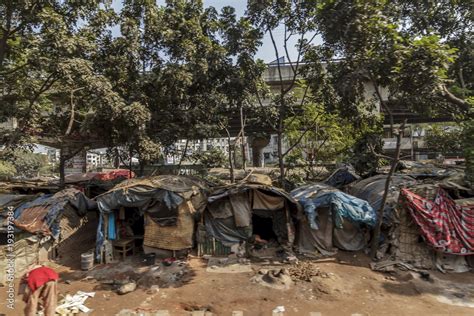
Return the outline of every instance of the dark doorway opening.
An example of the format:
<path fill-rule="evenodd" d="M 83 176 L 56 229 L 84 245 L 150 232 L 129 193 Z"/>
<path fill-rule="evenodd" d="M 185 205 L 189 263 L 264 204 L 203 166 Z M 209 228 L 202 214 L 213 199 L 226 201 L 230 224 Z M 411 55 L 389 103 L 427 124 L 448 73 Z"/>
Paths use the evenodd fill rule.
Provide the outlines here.
<path fill-rule="evenodd" d="M 263 217 L 253 214 L 252 215 L 252 224 L 253 234 L 255 235 L 259 235 L 261 239 L 267 240 L 268 241 L 273 240 L 277 240 L 277 237 L 273 229 L 273 222 L 272 218 Z"/>

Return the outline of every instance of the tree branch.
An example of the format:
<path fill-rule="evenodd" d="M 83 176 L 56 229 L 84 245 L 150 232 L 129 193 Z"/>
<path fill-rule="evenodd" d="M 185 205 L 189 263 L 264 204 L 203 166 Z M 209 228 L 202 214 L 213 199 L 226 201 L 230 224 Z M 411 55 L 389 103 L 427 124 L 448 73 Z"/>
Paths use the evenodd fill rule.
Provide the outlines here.
<path fill-rule="evenodd" d="M 439 93 L 440 95 L 449 102 L 456 105 L 460 107 L 462 111 L 467 112 L 469 112 L 470 108 L 470 104 L 466 101 L 457 97 L 449 91 L 445 85 L 444 84 L 440 84 L 438 85 Z"/>

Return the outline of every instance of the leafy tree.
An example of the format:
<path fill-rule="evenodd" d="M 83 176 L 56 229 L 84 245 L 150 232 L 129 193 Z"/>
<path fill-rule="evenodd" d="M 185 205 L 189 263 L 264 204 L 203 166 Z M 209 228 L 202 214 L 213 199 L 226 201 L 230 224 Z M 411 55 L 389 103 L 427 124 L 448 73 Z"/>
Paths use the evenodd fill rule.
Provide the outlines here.
<path fill-rule="evenodd" d="M 349 85 L 349 96 L 369 99 L 374 97 L 385 111 L 392 126 L 393 122 L 392 108 L 402 105 L 422 114 L 432 116 L 451 116 L 455 121 L 472 120 L 472 105 L 469 101 L 472 91 L 472 47 L 472 6 L 466 2 L 446 0 L 417 2 L 402 0 L 390 1 L 378 0 L 376 1 L 321 1 L 317 16 L 318 26 L 324 41 L 324 46 L 331 56 L 342 57 L 335 68 L 330 70 L 336 77 L 344 78 L 335 87 L 341 87 L 343 94 Z M 359 89 L 364 82 L 372 84 L 374 92 L 372 96 L 364 96 Z"/>
<path fill-rule="evenodd" d="M 253 85 L 247 83 L 260 78 L 261 67 L 253 61 L 258 35 L 245 18 L 237 19 L 233 8 L 229 7 L 224 8 L 220 15 L 212 7 L 204 9 L 201 1 L 188 1 L 176 0 L 159 7 L 155 2 L 124 1 L 124 6 L 117 18 L 122 33 L 117 38 L 106 34 L 101 41 L 103 43 L 102 50 L 95 62 L 112 83 L 114 88 L 126 102 L 134 106 L 138 111 L 140 107 L 146 111 L 140 111 L 140 117 L 127 133 L 122 133 L 123 139 L 116 139 L 112 145 L 129 147 L 130 154 L 138 157 L 142 164 L 154 160 L 161 155 L 158 144 L 167 148 L 179 139 L 202 139 L 216 136 L 228 127 L 229 117 L 250 104 L 248 101 Z M 187 147 L 183 153 L 181 161 L 185 158 Z"/>
<path fill-rule="evenodd" d="M 317 8 L 316 1 L 255 1 L 249 0 L 247 13 L 251 22 L 264 34 L 268 34 L 272 42 L 275 55 L 275 67 L 278 73 L 278 91 L 269 91 L 263 95 L 256 94 L 261 107 L 260 111 L 265 123 L 277 134 L 278 156 L 280 175 L 280 182 L 284 185 L 285 169 L 285 164 L 284 160 L 289 151 L 284 152 L 283 145 L 286 120 L 297 112 L 308 101 L 305 95 L 309 88 L 303 88 L 304 91 L 299 99 L 295 95 L 293 89 L 298 86 L 299 80 L 304 79 L 304 68 L 305 56 L 317 34 L 315 19 Z M 295 47 L 298 53 L 296 59 L 292 59 L 289 53 L 290 42 L 297 37 L 297 43 Z M 288 78 L 284 77 L 282 71 L 284 58 L 290 66 L 292 72 Z M 283 28 L 284 35 L 282 43 L 277 43 L 274 33 L 279 27 Z M 306 128 L 311 129 L 313 124 Z"/>
<path fill-rule="evenodd" d="M 102 32 L 106 32 L 113 12 L 106 1 L 67 2 L 61 1 L 15 1 L 11 4 L 3 4 L 1 8 L 6 11 L 14 9 L 15 13 L 5 16 L 2 24 L 7 31 L 12 23 L 23 29 L 15 34 L 3 31 L 3 35 L 9 38 L 0 73 L 3 75 L 1 100 L 4 105 L 1 117 L 18 117 L 18 126 L 15 130 L 4 133 L 2 141 L 7 149 L 36 141 L 51 144 L 61 149 L 60 168 L 61 183 L 64 183 L 64 165 L 66 160 L 71 158 L 86 147 L 102 145 L 120 137 L 121 130 L 129 130 L 130 120 L 124 119 L 126 103 L 112 88 L 107 78 L 100 74 L 102 69 L 97 69 L 91 61 L 98 52 L 99 44 L 96 40 Z M 26 7 L 35 10 L 34 18 L 23 12 Z"/>
<path fill-rule="evenodd" d="M 13 153 L 10 159 L 11 164 L 14 166 L 17 175 L 27 177 L 38 176 L 40 172 L 44 167 L 48 166 L 48 161 L 47 156 L 42 154 L 29 152 L 29 151 L 20 149 L 13 152 Z"/>
<path fill-rule="evenodd" d="M 450 154 L 461 153 L 462 149 L 463 136 L 463 132 L 459 126 L 449 126 L 433 125 L 428 129 L 424 140 L 427 144 L 428 147 L 444 155 Z"/>
<path fill-rule="evenodd" d="M 462 121 L 463 138 L 464 142 L 463 143 L 463 148 L 464 156 L 466 160 L 466 179 L 468 183 L 472 186 L 474 186 L 474 119 L 470 119 L 463 122 Z"/>
<path fill-rule="evenodd" d="M 198 152 L 194 153 L 191 157 L 192 160 L 203 165 L 207 168 L 216 168 L 223 167 L 226 165 L 227 159 L 225 155 L 221 150 L 214 148 L 204 152 Z"/>
<path fill-rule="evenodd" d="M 9 162 L 8 161 L 0 160 L 0 179 L 7 179 L 13 177 L 16 173 L 17 172 L 14 166 Z"/>
<path fill-rule="evenodd" d="M 447 0 L 418 2 L 399 0 L 352 1 L 348 0 L 336 1 L 329 0 L 320 2 L 317 18 L 318 27 L 321 32 L 326 50 L 333 56 L 343 57 L 337 66 L 343 72 L 333 72 L 351 80 L 337 86 L 344 87 L 349 83 L 352 88 L 349 96 L 366 99 L 360 89 L 365 81 L 372 85 L 377 103 L 387 112 L 393 132 L 394 119 L 392 113 L 393 106 L 407 106 L 414 111 L 432 116 L 449 114 L 455 119 L 472 120 L 472 105 L 466 98 L 467 88 L 463 79 L 464 68 L 470 64 L 462 58 L 456 66 L 455 62 L 457 47 L 451 46 L 456 43 L 463 50 L 462 55 L 467 56 L 472 43 L 472 6 L 464 1 L 455 1 Z M 400 130 L 397 135 L 397 144 L 396 157 L 392 161 L 390 172 L 387 178 L 384 199 L 378 215 L 382 214 L 391 176 L 398 162 L 400 150 Z M 375 255 L 379 236 L 382 215 L 378 218 L 373 239 L 371 255 Z M 457 78 L 449 78 L 454 74 L 458 74 Z M 455 95 L 456 90 L 463 93 Z M 453 81 L 460 84 L 453 86 Z"/>
<path fill-rule="evenodd" d="M 354 143 L 351 125 L 346 123 L 339 115 L 328 113 L 324 107 L 320 104 L 309 103 L 303 106 L 303 112 L 299 115 L 287 118 L 286 125 L 285 135 L 289 145 L 288 152 L 293 151 L 303 158 L 302 162 L 306 168 L 307 178 L 314 178 L 313 170 L 318 161 L 332 161 L 344 155 Z M 311 128 L 306 127 L 311 126 Z"/>

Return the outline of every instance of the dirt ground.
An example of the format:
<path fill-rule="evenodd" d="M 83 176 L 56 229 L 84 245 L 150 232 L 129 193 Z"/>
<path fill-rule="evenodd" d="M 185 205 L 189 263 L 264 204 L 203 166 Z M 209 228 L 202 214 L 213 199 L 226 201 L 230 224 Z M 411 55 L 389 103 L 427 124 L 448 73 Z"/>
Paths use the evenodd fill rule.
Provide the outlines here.
<path fill-rule="evenodd" d="M 216 315 L 233 315 L 232 311 L 242 311 L 244 315 L 272 315 L 272 310 L 279 306 L 284 306 L 286 315 L 474 315 L 474 273 L 447 274 L 431 271 L 429 280 L 422 279 L 417 273 L 401 271 L 392 274 L 375 272 L 369 269 L 369 259 L 362 253 L 347 253 L 341 252 L 334 258 L 314 260 L 310 263 L 316 272 L 302 277 L 286 290 L 275 289 L 250 281 L 262 269 L 280 269 L 285 267 L 292 271 L 291 265 L 251 263 L 251 273 L 248 268 L 239 273 L 225 273 L 211 272 L 207 269 L 207 260 L 191 257 L 186 261 L 175 262 L 169 267 L 159 264 L 153 267 L 143 267 L 138 256 L 129 262 L 106 266 L 96 266 L 92 271 L 84 272 L 79 270 L 78 262 L 69 266 L 51 265 L 60 273 L 59 290 L 61 295 L 73 294 L 79 291 L 96 292 L 95 297 L 87 299 L 85 305 L 93 310 L 90 315 L 115 315 L 126 309 L 145 314 L 166 310 L 171 315 L 189 315 L 191 311 L 205 310 Z M 110 284 L 114 280 L 128 278 L 138 280 L 139 288 L 133 292 L 123 295 L 116 294 Z M 6 288 L 0 288 L 0 314 L 13 315 L 21 315 L 24 304 L 18 296 L 16 300 L 15 310 L 6 310 Z"/>

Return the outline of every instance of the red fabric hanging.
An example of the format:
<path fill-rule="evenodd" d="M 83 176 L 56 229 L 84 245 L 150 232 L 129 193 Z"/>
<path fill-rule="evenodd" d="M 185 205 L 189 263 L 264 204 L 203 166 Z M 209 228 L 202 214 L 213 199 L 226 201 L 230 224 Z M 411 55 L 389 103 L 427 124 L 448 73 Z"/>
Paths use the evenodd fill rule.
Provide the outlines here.
<path fill-rule="evenodd" d="M 452 200 L 443 189 L 439 188 L 433 201 L 428 200 L 406 189 L 401 189 L 401 195 L 402 201 L 414 220 L 420 228 L 425 241 L 437 250 L 450 254 L 463 255 L 469 255 L 474 254 L 474 205 L 470 205 L 461 207 Z"/>

